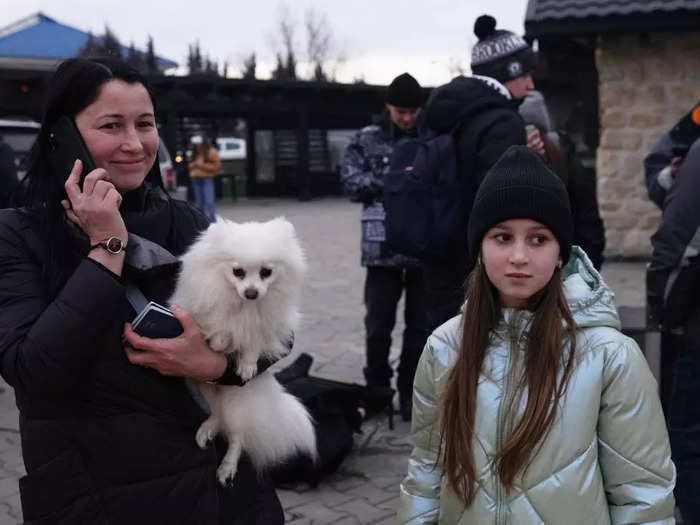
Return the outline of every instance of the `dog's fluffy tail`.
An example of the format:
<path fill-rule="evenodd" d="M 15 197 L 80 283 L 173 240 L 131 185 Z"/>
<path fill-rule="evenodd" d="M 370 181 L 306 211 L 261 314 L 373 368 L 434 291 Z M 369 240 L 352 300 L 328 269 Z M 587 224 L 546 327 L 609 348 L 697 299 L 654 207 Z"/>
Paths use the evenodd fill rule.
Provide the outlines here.
<path fill-rule="evenodd" d="M 238 390 L 246 393 L 235 402 L 243 404 L 238 406 L 236 411 L 241 415 L 239 410 L 244 408 L 245 424 L 237 424 L 244 434 L 243 448 L 248 454 L 257 471 L 261 472 L 270 468 L 299 453 L 307 455 L 315 461 L 317 457 L 316 436 L 312 419 L 305 407 L 298 399 L 284 390 L 271 372 L 265 372 L 252 380 L 244 387 Z"/>

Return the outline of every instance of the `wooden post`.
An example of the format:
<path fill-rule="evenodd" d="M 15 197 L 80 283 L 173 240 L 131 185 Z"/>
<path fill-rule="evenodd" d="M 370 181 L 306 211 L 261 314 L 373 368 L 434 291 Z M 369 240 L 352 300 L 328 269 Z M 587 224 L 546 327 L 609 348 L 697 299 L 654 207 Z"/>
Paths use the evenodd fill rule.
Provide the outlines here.
<path fill-rule="evenodd" d="M 256 136 L 256 122 L 252 119 L 248 119 L 246 122 L 246 170 L 247 192 L 247 196 L 256 196 L 256 176 L 257 172 L 255 134 Z"/>
<path fill-rule="evenodd" d="M 308 108 L 305 106 L 300 106 L 298 113 L 297 138 L 297 154 L 296 177 L 298 188 L 298 196 L 299 200 L 304 201 L 311 199 L 311 185 L 309 165 L 309 121 Z"/>

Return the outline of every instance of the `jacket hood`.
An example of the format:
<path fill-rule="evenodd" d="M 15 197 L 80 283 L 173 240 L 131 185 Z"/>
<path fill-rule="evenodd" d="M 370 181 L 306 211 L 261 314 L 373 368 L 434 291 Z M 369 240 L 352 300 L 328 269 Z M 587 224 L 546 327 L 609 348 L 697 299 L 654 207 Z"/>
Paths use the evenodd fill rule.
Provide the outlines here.
<path fill-rule="evenodd" d="M 574 319 L 578 327 L 582 328 L 593 327 L 611 327 L 619 330 L 621 326 L 614 300 L 614 293 L 604 281 L 584 251 L 577 246 L 573 246 L 570 259 L 563 271 L 563 282 L 564 292 Z"/>
<path fill-rule="evenodd" d="M 447 131 L 455 126 L 458 122 L 487 110 L 503 108 L 517 111 L 517 102 L 507 97 L 507 90 L 495 80 L 485 77 L 468 77 L 460 76 L 455 78 L 447 84 L 434 89 L 425 107 L 423 117 L 423 126 L 440 133 Z"/>

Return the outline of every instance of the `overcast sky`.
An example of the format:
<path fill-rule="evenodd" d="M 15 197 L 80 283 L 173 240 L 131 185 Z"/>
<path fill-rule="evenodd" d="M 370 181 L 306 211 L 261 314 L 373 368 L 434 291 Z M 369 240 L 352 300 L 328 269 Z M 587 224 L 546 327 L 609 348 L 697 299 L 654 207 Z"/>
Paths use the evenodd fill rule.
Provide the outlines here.
<path fill-rule="evenodd" d="M 496 17 L 499 27 L 522 34 L 527 0 L 287 0 L 286 4 L 297 23 L 297 48 L 302 60 L 304 55 L 303 23 L 305 10 L 310 7 L 326 14 L 335 42 L 334 56 L 341 54 L 347 58 L 337 69 L 336 76 L 341 82 L 362 78 L 369 83 L 385 84 L 398 74 L 408 70 L 422 85 L 436 85 L 451 79 L 455 64 L 464 67 L 468 64 L 468 49 L 477 41 L 472 31 L 474 21 L 479 14 L 489 13 Z M 188 45 L 199 39 L 201 49 L 221 64 L 228 60 L 231 76 L 238 76 L 238 68 L 246 55 L 256 51 L 258 59 L 258 76 L 265 78 L 274 64 L 274 36 L 282 0 L 197 0 L 188 2 L 157 0 L 2 0 L 0 28 L 37 11 L 68 25 L 102 34 L 106 23 L 124 45 L 132 41 L 143 49 L 149 33 L 153 37 L 157 54 L 186 65 Z"/>

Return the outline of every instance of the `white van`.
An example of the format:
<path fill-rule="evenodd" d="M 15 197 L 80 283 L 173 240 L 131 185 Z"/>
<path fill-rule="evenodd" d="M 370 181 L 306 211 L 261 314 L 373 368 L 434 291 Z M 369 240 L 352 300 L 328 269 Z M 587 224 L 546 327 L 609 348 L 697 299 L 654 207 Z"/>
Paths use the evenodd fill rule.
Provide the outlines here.
<path fill-rule="evenodd" d="M 246 158 L 246 141 L 243 139 L 232 137 L 220 137 L 216 139 L 217 147 L 221 161 L 244 159 Z"/>

